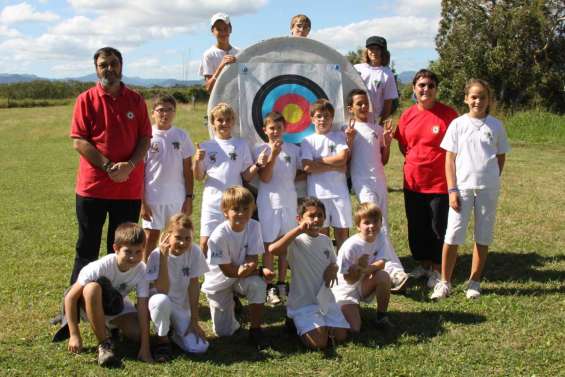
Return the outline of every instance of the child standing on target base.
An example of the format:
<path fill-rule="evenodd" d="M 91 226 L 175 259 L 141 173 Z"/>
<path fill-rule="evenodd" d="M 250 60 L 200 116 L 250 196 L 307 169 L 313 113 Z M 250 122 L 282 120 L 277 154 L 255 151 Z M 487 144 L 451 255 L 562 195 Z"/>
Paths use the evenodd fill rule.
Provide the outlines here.
<path fill-rule="evenodd" d="M 302 14 L 298 14 L 291 18 L 290 28 L 291 32 L 291 36 L 296 37 L 308 37 L 311 29 L 311 20 L 307 16 Z"/>
<path fill-rule="evenodd" d="M 168 333 L 172 329 L 171 339 L 186 353 L 202 353 L 206 351 L 209 345 L 205 338 L 205 334 L 199 323 L 199 296 L 200 290 L 199 277 L 203 276 L 209 269 L 201 250 L 192 243 L 193 237 L 193 224 L 188 215 L 180 213 L 172 216 L 169 220 L 160 244 L 150 255 L 147 264 L 146 278 L 151 284 L 151 295 L 148 306 L 151 318 L 155 325 L 158 337 L 157 344 L 154 350 L 154 359 L 158 362 L 167 361 L 171 355 L 171 348 Z"/>
<path fill-rule="evenodd" d="M 382 215 L 382 235 L 387 239 L 385 271 L 390 275 L 392 282 L 391 291 L 397 292 L 403 289 L 409 278 L 393 248 L 388 233 L 388 197 L 386 179 L 384 172 L 384 166 L 389 161 L 390 147 L 393 136 L 392 122 L 385 122 L 384 127 L 370 122 L 369 97 L 363 89 L 354 89 L 348 94 L 346 102 L 347 108 L 350 114 L 350 122 L 346 130 L 346 139 L 351 152 L 350 171 L 353 189 L 358 198 L 360 203 L 373 203 L 378 206 Z"/>
<path fill-rule="evenodd" d="M 292 280 L 287 305 L 287 314 L 294 322 L 297 331 L 302 340 L 309 348 L 318 349 L 325 349 L 331 341 L 341 342 L 345 340 L 349 326 L 335 301 L 330 289 L 336 282 L 337 274 L 336 256 L 331 240 L 325 235 L 320 233 L 325 219 L 325 211 L 323 203 L 319 199 L 306 197 L 300 206 L 297 218 L 299 225 L 291 230 L 282 237 L 270 245 L 268 251 L 274 255 L 286 255 L 292 272 Z"/>
<path fill-rule="evenodd" d="M 204 180 L 200 228 L 200 247 L 206 256 L 208 239 L 216 227 L 225 220 L 224 212 L 221 208 L 222 194 L 230 186 L 242 184 L 242 179 L 249 181 L 256 175 L 260 167 L 266 163 L 267 158 L 266 153 L 260 153 L 257 162 L 253 162 L 250 148 L 245 140 L 238 138 L 232 137 L 232 130 L 235 123 L 235 113 L 232 107 L 225 103 L 220 103 L 210 110 L 210 119 L 214 135 L 214 139 L 196 145 L 197 149 L 195 154 L 193 168 L 194 177 L 198 180 Z"/>
<path fill-rule="evenodd" d="M 153 126 L 153 136 L 145 160 L 145 173 L 144 196 L 141 209 L 142 225 L 145 231 L 147 239 L 144 252 L 144 261 L 156 247 L 160 232 L 164 227 L 167 220 L 174 214 L 181 212 L 191 215 L 193 199 L 193 184 L 192 157 L 195 152 L 191 139 L 184 131 L 173 126 L 176 110 L 176 101 L 171 95 L 159 94 L 153 99 L 153 115 L 155 122 Z"/>
<path fill-rule="evenodd" d="M 347 169 L 347 165 L 349 149 L 342 131 L 332 131 L 332 125 L 335 111 L 331 103 L 324 99 L 319 99 L 310 106 L 310 115 L 315 128 L 315 133 L 306 137 L 301 144 L 301 154 L 303 169 L 308 175 L 307 182 L 309 196 L 319 198 L 324 205 L 326 216 L 324 226 L 321 232 L 329 236 L 329 225 L 334 228 L 337 251 L 348 236 L 349 228 L 352 224 L 351 211 L 351 205 L 345 173 Z"/>
<path fill-rule="evenodd" d="M 469 112 L 452 121 L 440 146 L 447 151 L 445 165 L 450 205 L 445 240 L 442 253 L 442 266 L 441 280 L 437 283 L 431 296 L 432 299 L 442 299 L 450 295 L 452 276 L 457 256 L 458 246 L 464 243 L 466 230 L 472 210 L 475 218 L 474 236 L 475 240 L 472 261 L 471 272 L 466 291 L 466 297 L 472 299 L 480 297 L 480 281 L 486 260 L 489 246 L 493 238 L 496 210 L 500 187 L 500 177 L 504 166 L 506 153 L 510 150 L 505 130 L 501 122 L 489 114 L 493 94 L 487 82 L 477 79 L 470 79 L 465 86 L 465 102 L 469 108 Z"/>
<path fill-rule="evenodd" d="M 301 168 L 300 159 L 300 149 L 294 145 L 283 141 L 283 136 L 286 126 L 284 117 L 280 113 L 272 112 L 265 117 L 263 130 L 268 138 L 268 144 L 257 147 L 256 152 L 257 158 L 264 150 L 268 156 L 266 164 L 259 169 L 259 176 L 260 180 L 257 199 L 258 215 L 266 250 L 270 244 L 296 226 L 297 202 L 297 195 L 295 187 L 296 172 Z M 287 265 L 285 256 L 281 255 L 278 259 L 278 281 L 276 285 L 269 284 L 267 290 L 267 303 L 273 305 L 279 304 L 287 291 L 285 282 L 286 278 Z M 265 267 L 273 272 L 273 257 L 267 252 L 264 256 Z"/>

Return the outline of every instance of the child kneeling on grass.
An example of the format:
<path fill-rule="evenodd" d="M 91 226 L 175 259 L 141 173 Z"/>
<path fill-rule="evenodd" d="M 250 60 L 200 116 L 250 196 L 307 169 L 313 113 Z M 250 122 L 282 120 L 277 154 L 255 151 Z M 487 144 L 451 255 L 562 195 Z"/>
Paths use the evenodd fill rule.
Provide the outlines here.
<path fill-rule="evenodd" d="M 171 324 L 173 328 L 171 339 L 186 353 L 204 353 L 208 348 L 209 344 L 199 323 L 199 299 L 200 287 L 198 279 L 209 269 L 204 256 L 199 247 L 193 244 L 193 225 L 188 214 L 179 213 L 170 218 L 166 227 L 159 247 L 152 251 L 147 262 L 147 280 L 151 282 L 151 296 L 149 300 L 149 310 L 151 318 L 155 325 L 158 337 L 158 343 L 154 350 L 154 359 L 158 362 L 164 362 L 169 360 L 171 356 L 171 348 L 168 336 Z"/>
<path fill-rule="evenodd" d="M 152 361 L 149 342 L 148 285 L 145 279 L 145 265 L 142 261 L 145 238 L 143 229 L 135 223 L 123 223 L 116 229 L 113 247 L 115 252 L 89 264 L 80 271 L 77 281 L 71 287 L 64 300 L 66 320 L 68 324 L 70 335 L 68 343 L 68 351 L 75 353 L 82 352 L 82 340 L 78 324 L 79 312 L 85 314 L 98 341 L 98 364 L 102 366 L 116 366 L 120 364 L 119 359 L 114 355 L 112 340 L 106 328 L 119 328 L 126 337 L 136 341 L 141 341 L 137 359 L 148 362 Z M 118 313 L 110 313 L 112 308 L 107 308 L 104 296 L 109 290 L 117 290 L 122 297 Z M 137 311 L 133 304 L 128 300 L 127 295 L 136 288 L 137 300 Z M 111 287 L 103 281 L 111 283 Z"/>
<path fill-rule="evenodd" d="M 359 332 L 361 327 L 360 301 L 371 302 L 376 296 L 377 302 L 377 316 L 373 323 L 379 328 L 385 328 L 392 327 L 387 314 L 390 295 L 391 278 L 384 269 L 386 261 L 386 250 L 388 246 L 388 237 L 382 231 L 382 215 L 380 210 L 374 203 L 361 203 L 355 212 L 354 220 L 358 233 L 347 239 L 340 250 L 337 262 L 339 270 L 338 283 L 332 290 L 341 309 L 350 326 L 352 332 Z"/>
<path fill-rule="evenodd" d="M 269 247 L 269 252 L 275 255 L 282 255 L 286 253 L 288 262 L 292 272 L 292 279 L 287 304 L 287 314 L 294 322 L 299 336 L 308 347 L 314 349 L 323 349 L 327 347 L 329 341 L 341 342 L 346 339 L 349 326 L 338 306 L 329 288 L 335 283 L 337 270 L 336 257 L 332 242 L 329 237 L 321 233 L 325 218 L 325 209 L 323 203 L 315 198 L 305 198 L 299 209 L 297 218 L 299 225 L 274 242 Z"/>

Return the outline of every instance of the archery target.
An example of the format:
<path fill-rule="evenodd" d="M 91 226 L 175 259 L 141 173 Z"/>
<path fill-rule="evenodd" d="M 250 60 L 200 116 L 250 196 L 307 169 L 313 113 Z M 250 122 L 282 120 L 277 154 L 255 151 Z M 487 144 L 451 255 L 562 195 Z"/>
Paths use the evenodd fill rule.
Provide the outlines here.
<path fill-rule="evenodd" d="M 299 75 L 288 74 L 278 76 L 265 83 L 257 92 L 252 104 L 252 120 L 256 131 L 263 140 L 267 142 L 267 138 L 263 131 L 263 120 L 266 115 L 274 111 L 281 113 L 285 119 L 286 123 L 285 133 L 283 136 L 284 142 L 300 143 L 304 137 L 308 136 L 314 132 L 314 127 L 310 120 L 309 108 L 312 103 L 321 98 L 328 99 L 328 97 L 319 85 L 307 78 Z"/>

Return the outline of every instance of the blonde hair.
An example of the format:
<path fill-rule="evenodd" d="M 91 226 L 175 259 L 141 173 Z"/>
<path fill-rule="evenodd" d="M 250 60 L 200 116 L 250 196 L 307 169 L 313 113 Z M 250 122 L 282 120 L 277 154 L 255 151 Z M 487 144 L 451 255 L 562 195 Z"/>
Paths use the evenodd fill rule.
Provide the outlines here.
<path fill-rule="evenodd" d="M 302 22 L 307 26 L 310 31 L 311 27 L 311 21 L 307 16 L 302 14 L 300 14 L 293 16 L 291 19 L 290 25 L 290 29 L 292 29 L 293 28 L 295 24 Z"/>
<path fill-rule="evenodd" d="M 355 211 L 354 216 L 354 222 L 356 226 L 360 226 L 359 225 L 362 219 L 370 219 L 376 222 L 382 222 L 382 213 L 380 209 L 376 204 L 370 202 L 360 203 Z"/>
<path fill-rule="evenodd" d="M 474 86 L 482 86 L 485 90 L 487 92 L 488 100 L 488 104 L 486 110 L 486 115 L 489 115 L 491 108 L 492 103 L 493 101 L 492 90 L 489 84 L 485 80 L 472 78 L 467 81 L 464 90 L 465 97 L 467 97 L 471 88 Z"/>
<path fill-rule="evenodd" d="M 145 234 L 141 226 L 135 223 L 130 222 L 126 222 L 119 225 L 116 229 L 114 239 L 114 245 L 120 246 L 129 245 L 139 245 L 145 243 Z"/>
<path fill-rule="evenodd" d="M 222 196 L 221 207 L 223 211 L 227 211 L 234 208 L 242 206 L 249 206 L 251 210 L 255 208 L 255 200 L 251 192 L 247 189 L 241 186 L 231 186 L 224 192 Z"/>
<path fill-rule="evenodd" d="M 166 225 L 165 230 L 166 233 L 171 232 L 175 228 L 183 228 L 192 231 L 194 230 L 194 226 L 188 214 L 182 213 L 177 213 L 169 218 Z"/>
<path fill-rule="evenodd" d="M 235 121 L 235 112 L 232 107 L 232 106 L 226 103 L 222 102 L 220 103 L 219 103 L 210 110 L 210 120 L 212 124 L 213 124 L 216 117 L 220 115 L 222 115 L 227 118 L 232 119 L 230 120 Z"/>

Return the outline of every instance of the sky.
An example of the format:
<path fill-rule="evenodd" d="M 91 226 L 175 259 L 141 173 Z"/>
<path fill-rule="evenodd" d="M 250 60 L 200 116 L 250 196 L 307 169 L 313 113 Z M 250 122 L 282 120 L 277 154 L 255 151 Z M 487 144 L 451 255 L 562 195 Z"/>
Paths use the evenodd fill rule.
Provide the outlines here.
<path fill-rule="evenodd" d="M 0 0 L 0 73 L 34 74 L 46 78 L 76 77 L 94 73 L 92 55 L 99 47 L 110 46 L 120 49 L 124 58 L 124 75 L 132 77 L 154 78 L 197 79 L 201 54 L 215 42 L 209 26 L 210 16 L 217 12 L 224 12 L 230 15 L 233 30 L 230 40 L 232 45 L 244 48 L 266 39 L 288 35 L 291 16 L 304 13 L 313 21 L 310 37 L 326 44 L 343 53 L 363 47 L 366 37 L 379 34 L 387 39 L 392 60 L 397 72 L 419 70 L 437 57 L 434 39 L 438 29 L 441 6 L 441 0 L 395 0 L 379 1 L 357 0 L 165 0 L 58 0 L 20 1 Z"/>

